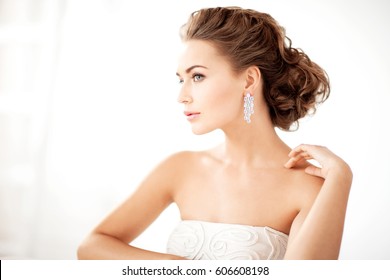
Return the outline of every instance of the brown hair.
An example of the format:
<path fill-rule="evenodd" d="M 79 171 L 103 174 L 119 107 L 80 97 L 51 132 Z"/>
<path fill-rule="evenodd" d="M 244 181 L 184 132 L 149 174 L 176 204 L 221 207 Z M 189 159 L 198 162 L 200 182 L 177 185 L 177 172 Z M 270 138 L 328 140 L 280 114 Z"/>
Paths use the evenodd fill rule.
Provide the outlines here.
<path fill-rule="evenodd" d="M 297 129 L 299 124 L 297 121 L 309 113 L 315 113 L 317 103 L 323 102 L 328 98 L 330 89 L 328 77 L 325 71 L 313 62 L 309 58 L 302 50 L 291 47 L 291 41 L 285 34 L 285 30 L 268 14 L 249 9 L 244 9 L 237 7 L 218 7 L 203 9 L 192 13 L 187 23 L 181 27 L 180 34 L 183 41 L 194 39 L 207 41 L 213 44 L 219 51 L 223 55 L 229 59 L 234 70 L 238 72 L 244 70 L 248 67 L 255 65 L 261 70 L 264 87 L 263 93 L 268 106 L 271 119 L 274 125 L 284 130 L 290 130 L 291 125 L 295 123 Z"/>

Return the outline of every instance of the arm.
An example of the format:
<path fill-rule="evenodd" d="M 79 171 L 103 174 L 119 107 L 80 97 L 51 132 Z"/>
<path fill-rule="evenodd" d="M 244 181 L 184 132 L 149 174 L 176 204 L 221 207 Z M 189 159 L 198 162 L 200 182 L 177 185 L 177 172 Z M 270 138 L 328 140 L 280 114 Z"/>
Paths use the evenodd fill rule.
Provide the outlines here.
<path fill-rule="evenodd" d="M 289 241 L 285 257 L 287 259 L 337 259 L 339 254 L 349 193 L 352 182 L 352 173 L 348 165 L 340 158 L 324 147 L 308 145 L 301 145 L 291 151 L 289 155 L 291 159 L 285 164 L 286 168 L 292 168 L 303 159 L 315 159 L 320 163 L 321 169 L 311 165 L 305 169 L 306 173 L 325 179 L 321 188 L 311 207 L 303 207 L 294 220 L 291 228 Z"/>
<path fill-rule="evenodd" d="M 181 155 L 177 154 L 172 156 L 162 163 L 144 180 L 133 194 L 121 205 L 100 223 L 84 241 L 80 246 L 77 253 L 79 259 L 182 259 L 177 256 L 149 251 L 134 247 L 128 244 L 133 240 L 147 228 L 172 201 L 173 191 L 179 180 L 178 171 Z"/>

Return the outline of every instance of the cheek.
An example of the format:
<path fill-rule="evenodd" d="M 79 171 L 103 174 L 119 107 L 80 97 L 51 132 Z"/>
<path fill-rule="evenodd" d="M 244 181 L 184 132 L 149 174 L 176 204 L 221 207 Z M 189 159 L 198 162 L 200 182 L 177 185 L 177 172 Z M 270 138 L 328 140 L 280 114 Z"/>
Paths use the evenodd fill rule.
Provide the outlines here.
<path fill-rule="evenodd" d="M 223 126 L 226 122 L 230 122 L 238 118 L 242 114 L 243 110 L 242 105 L 243 105 L 244 87 L 243 83 L 239 80 L 226 73 L 220 73 L 206 78 L 203 82 L 194 85 L 192 93 L 194 99 L 193 110 L 197 109 L 204 112 L 203 124 L 213 126 Z"/>
<path fill-rule="evenodd" d="M 224 120 L 232 118 L 235 118 L 237 114 L 241 113 L 241 100 L 240 98 L 241 94 L 239 90 L 234 85 L 228 84 L 221 84 L 210 96 L 210 105 L 212 105 L 214 109 L 213 115 L 218 119 L 223 118 Z"/>
<path fill-rule="evenodd" d="M 237 118 L 241 117 L 243 109 L 241 106 L 243 103 L 240 97 L 241 97 L 240 89 L 235 88 L 230 84 L 222 83 L 216 86 L 215 82 L 213 85 L 208 85 L 196 94 L 196 107 L 204 113 L 204 115 L 201 122 L 193 122 L 192 127 L 193 133 L 199 135 L 210 132 L 217 128 L 220 128 L 233 121 L 237 120 Z"/>

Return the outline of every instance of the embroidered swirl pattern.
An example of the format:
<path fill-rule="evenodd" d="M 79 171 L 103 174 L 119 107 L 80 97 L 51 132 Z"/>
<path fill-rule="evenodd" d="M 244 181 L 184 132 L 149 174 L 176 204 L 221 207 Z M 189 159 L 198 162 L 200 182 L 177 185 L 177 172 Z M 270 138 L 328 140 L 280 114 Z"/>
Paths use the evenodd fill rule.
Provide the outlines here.
<path fill-rule="evenodd" d="M 268 227 L 256 227 L 244 225 L 206 222 L 191 220 L 186 220 L 180 222 L 171 234 L 167 244 L 167 252 L 171 254 L 182 256 L 188 259 L 219 259 L 228 260 L 263 259 L 282 259 L 285 253 L 287 244 L 288 236 L 280 232 Z"/>

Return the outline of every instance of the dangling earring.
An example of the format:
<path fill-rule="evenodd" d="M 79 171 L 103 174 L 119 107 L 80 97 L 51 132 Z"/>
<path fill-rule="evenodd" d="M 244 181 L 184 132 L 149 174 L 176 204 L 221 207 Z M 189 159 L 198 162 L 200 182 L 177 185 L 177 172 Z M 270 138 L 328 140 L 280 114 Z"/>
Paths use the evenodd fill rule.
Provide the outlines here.
<path fill-rule="evenodd" d="M 247 92 L 244 98 L 244 120 L 248 123 L 250 123 L 251 122 L 250 117 L 254 112 L 254 97 L 249 94 L 251 93 Z"/>

